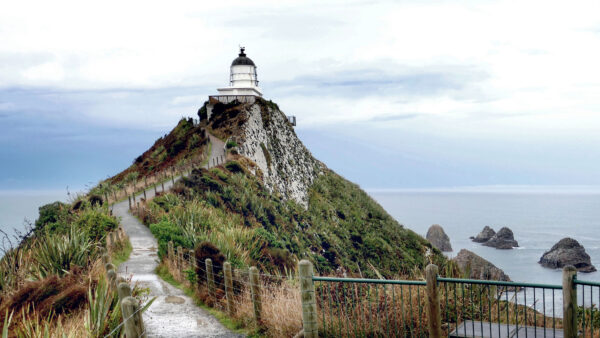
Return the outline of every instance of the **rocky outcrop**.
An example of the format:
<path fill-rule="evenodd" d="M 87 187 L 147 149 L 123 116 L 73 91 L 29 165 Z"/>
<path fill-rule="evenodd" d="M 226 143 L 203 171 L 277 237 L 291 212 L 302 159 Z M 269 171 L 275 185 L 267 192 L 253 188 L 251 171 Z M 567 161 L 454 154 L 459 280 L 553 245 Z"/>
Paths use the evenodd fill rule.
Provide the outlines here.
<path fill-rule="evenodd" d="M 440 225 L 434 224 L 428 230 L 426 235 L 426 239 L 435 247 L 441 251 L 445 252 L 449 252 L 453 250 L 452 249 L 449 238 L 443 229 Z"/>
<path fill-rule="evenodd" d="M 255 162 L 260 170 L 264 184 L 273 193 L 278 193 L 285 199 L 292 199 L 305 207 L 308 205 L 308 190 L 316 178 L 325 167 L 321 162 L 317 161 L 299 139 L 284 113 L 280 111 L 276 105 L 262 100 L 257 100 L 256 102 L 245 107 L 246 120 L 241 129 L 239 153 Z"/>
<path fill-rule="evenodd" d="M 543 254 L 539 262 L 542 266 L 555 269 L 570 265 L 574 266 L 579 272 L 593 272 L 597 270 L 591 263 L 590 256 L 585 251 L 584 247 L 581 245 L 574 239 L 566 237 L 562 239 L 557 243 L 548 251 Z"/>
<path fill-rule="evenodd" d="M 479 243 L 483 243 L 488 241 L 489 240 L 496 234 L 494 230 L 490 227 L 489 226 L 485 226 L 483 230 L 475 237 L 471 237 L 472 241 Z"/>
<path fill-rule="evenodd" d="M 457 264 L 459 268 L 468 278 L 486 280 L 510 281 L 509 276 L 505 274 L 502 270 L 483 258 L 468 250 L 462 249 L 453 260 Z"/>
<path fill-rule="evenodd" d="M 518 242 L 514 238 L 513 231 L 506 227 L 502 227 L 492 238 L 482 244 L 485 246 L 493 247 L 499 249 L 511 249 L 514 247 L 518 247 Z"/>

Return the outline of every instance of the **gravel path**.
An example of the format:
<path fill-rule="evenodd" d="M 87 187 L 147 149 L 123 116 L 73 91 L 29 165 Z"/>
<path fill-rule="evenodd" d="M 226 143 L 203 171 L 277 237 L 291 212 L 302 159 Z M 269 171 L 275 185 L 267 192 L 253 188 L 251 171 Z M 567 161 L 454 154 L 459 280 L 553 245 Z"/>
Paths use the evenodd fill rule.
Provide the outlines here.
<path fill-rule="evenodd" d="M 121 224 L 128 235 L 130 239 L 133 249 L 129 260 L 120 265 L 118 274 L 126 278 L 132 275 L 132 281 L 150 289 L 150 297 L 158 297 L 148 310 L 142 315 L 148 337 L 243 337 L 242 335 L 236 334 L 227 329 L 208 313 L 195 305 L 192 299 L 188 297 L 181 291 L 159 278 L 154 272 L 158 264 L 157 249 L 158 245 L 150 230 L 128 212 L 128 200 L 113 205 L 114 216 L 121 217 Z M 213 159 L 224 155 L 223 147 L 224 143 L 216 138 L 209 134 L 212 142 L 211 163 Z M 154 198 L 154 188 L 146 191 L 148 199 Z M 169 189 L 173 186 L 171 181 L 165 183 L 165 189 Z"/>

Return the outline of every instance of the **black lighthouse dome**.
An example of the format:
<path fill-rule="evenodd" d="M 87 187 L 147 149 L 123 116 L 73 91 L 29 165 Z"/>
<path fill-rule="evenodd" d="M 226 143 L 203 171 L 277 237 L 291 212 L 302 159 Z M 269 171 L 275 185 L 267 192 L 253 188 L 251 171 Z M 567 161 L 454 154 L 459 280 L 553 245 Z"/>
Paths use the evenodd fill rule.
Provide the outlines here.
<path fill-rule="evenodd" d="M 239 56 L 235 59 L 233 61 L 231 65 L 231 66 L 242 65 L 246 65 L 255 66 L 254 62 L 249 58 L 247 57 L 245 53 L 244 54 L 245 49 L 244 47 L 240 47 L 240 51 Z"/>

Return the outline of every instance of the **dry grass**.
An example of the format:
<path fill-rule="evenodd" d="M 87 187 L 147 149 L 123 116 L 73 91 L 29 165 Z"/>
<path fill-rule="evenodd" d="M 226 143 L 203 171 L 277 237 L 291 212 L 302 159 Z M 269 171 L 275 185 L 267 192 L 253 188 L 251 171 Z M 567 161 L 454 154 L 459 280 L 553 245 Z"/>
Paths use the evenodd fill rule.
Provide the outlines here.
<path fill-rule="evenodd" d="M 261 276 L 261 288 L 260 297 L 262 301 L 261 322 L 258 326 L 254 318 L 254 310 L 247 273 L 238 271 L 238 278 L 234 280 L 234 305 L 235 311 L 232 318 L 246 328 L 256 330 L 269 337 L 294 337 L 302 328 L 302 316 L 300 292 L 297 280 L 289 280 L 284 277 Z M 197 298 L 207 305 L 226 313 L 227 307 L 224 286 L 223 282 L 215 282 L 215 289 L 216 299 L 210 294 L 206 283 L 199 283 L 195 285 L 181 277 L 175 261 L 164 258 L 163 263 L 175 280 L 189 288 L 193 287 Z M 190 269 L 189 262 L 185 262 L 184 270 Z"/>

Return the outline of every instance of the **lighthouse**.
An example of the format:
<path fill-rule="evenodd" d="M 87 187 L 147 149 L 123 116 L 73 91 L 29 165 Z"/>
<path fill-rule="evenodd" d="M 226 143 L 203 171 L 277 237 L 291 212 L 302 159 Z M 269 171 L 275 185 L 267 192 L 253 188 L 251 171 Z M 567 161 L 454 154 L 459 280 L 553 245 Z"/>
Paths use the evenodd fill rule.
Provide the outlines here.
<path fill-rule="evenodd" d="M 255 96 L 262 97 L 262 92 L 258 86 L 257 72 L 256 71 L 257 68 L 255 64 L 245 53 L 245 48 L 240 46 L 240 51 L 238 57 L 233 60 L 230 67 L 230 75 L 229 86 L 217 89 L 220 96 L 230 97 L 235 96 Z"/>

